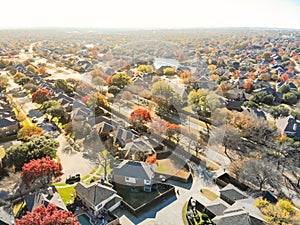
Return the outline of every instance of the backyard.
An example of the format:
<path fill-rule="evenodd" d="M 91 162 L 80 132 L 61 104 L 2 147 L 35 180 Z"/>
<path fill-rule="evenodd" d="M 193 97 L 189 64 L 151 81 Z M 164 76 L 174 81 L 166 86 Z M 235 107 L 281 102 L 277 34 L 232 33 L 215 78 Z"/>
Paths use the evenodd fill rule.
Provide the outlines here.
<path fill-rule="evenodd" d="M 145 192 L 141 190 L 137 192 L 132 192 L 130 187 L 115 187 L 115 189 L 120 196 L 122 197 L 125 202 L 135 209 L 149 202 L 155 198 L 160 195 L 164 192 L 167 191 L 167 187 L 165 186 L 163 186 L 163 188 L 157 190 L 153 190 L 153 188 L 151 192 Z"/>
<path fill-rule="evenodd" d="M 173 160 L 169 158 L 165 159 L 157 160 L 158 164 L 158 166 L 156 170 L 156 172 L 169 175 L 175 176 L 186 179 L 190 176 L 190 172 L 185 168 L 184 168 L 182 164 L 178 163 L 177 163 Z"/>

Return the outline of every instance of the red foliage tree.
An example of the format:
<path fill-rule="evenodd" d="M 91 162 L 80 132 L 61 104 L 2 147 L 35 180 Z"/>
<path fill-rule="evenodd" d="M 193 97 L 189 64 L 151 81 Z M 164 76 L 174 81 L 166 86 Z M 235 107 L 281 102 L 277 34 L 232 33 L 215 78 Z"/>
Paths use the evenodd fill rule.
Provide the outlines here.
<path fill-rule="evenodd" d="M 245 88 L 243 89 L 247 89 L 252 88 L 250 87 L 254 84 L 251 82 L 247 82 L 245 83 L 244 83 L 243 87 Z"/>
<path fill-rule="evenodd" d="M 139 108 L 135 110 L 130 114 L 129 123 L 133 125 L 134 128 L 138 130 L 144 130 L 146 128 L 145 124 L 152 121 L 152 118 L 150 112 L 147 110 L 145 109 Z"/>
<path fill-rule="evenodd" d="M 285 82 L 289 80 L 289 75 L 286 73 L 285 73 L 281 75 L 280 80 L 281 82 Z"/>
<path fill-rule="evenodd" d="M 60 163 L 56 162 L 49 157 L 45 157 L 45 158 L 38 159 L 36 160 L 32 160 L 28 163 L 24 164 L 22 168 L 22 179 L 27 186 L 28 186 L 32 184 L 37 180 L 41 180 L 40 181 L 43 185 L 48 184 L 49 184 L 52 179 L 52 178 L 56 178 L 60 177 L 63 173 L 62 172 L 62 166 Z"/>
<path fill-rule="evenodd" d="M 52 92 L 46 89 L 41 89 L 37 90 L 37 91 L 33 93 L 32 97 L 32 101 L 37 103 L 41 104 L 46 101 L 50 99 L 52 94 Z"/>
<path fill-rule="evenodd" d="M 43 205 L 42 205 L 38 207 L 32 212 L 27 212 L 27 214 L 21 219 L 16 219 L 16 225 L 67 225 L 81 225 L 78 221 L 76 216 L 71 212 L 64 211 L 62 210 L 58 210 L 54 204 L 48 204 L 47 208 Z"/>
<path fill-rule="evenodd" d="M 176 124 L 172 124 L 168 123 L 167 126 L 166 134 L 168 137 L 170 141 L 172 137 L 175 139 L 177 143 L 179 142 L 179 138 L 181 131 L 180 126 Z"/>

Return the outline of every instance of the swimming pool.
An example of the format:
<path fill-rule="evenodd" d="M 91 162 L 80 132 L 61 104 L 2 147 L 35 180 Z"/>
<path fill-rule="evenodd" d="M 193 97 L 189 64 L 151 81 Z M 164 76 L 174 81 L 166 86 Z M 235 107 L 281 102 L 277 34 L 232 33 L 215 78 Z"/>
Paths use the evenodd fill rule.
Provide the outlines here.
<path fill-rule="evenodd" d="M 89 216 L 85 214 L 80 214 L 82 215 L 77 216 L 78 220 L 79 223 L 83 225 L 93 225 L 90 221 L 90 217 Z"/>

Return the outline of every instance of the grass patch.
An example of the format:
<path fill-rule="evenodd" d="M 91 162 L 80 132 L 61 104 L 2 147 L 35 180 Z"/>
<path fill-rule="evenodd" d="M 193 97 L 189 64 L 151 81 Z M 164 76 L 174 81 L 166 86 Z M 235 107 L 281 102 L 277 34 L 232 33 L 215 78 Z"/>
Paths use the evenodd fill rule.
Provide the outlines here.
<path fill-rule="evenodd" d="M 213 192 L 207 189 L 200 189 L 200 193 L 201 193 L 208 199 L 212 201 L 216 200 L 219 196 Z"/>
<path fill-rule="evenodd" d="M 215 164 L 216 163 L 206 162 L 206 166 L 209 170 L 214 171 L 218 170 L 220 167 Z"/>
<path fill-rule="evenodd" d="M 189 225 L 186 215 L 187 214 L 187 210 L 188 200 L 184 205 L 182 209 L 182 220 L 183 218 L 184 225 Z"/>
<path fill-rule="evenodd" d="M 163 160 L 158 160 L 158 166 L 156 170 L 156 172 L 165 174 L 172 175 L 184 178 L 186 178 L 191 174 L 184 168 L 182 168 L 182 165 L 176 165 L 172 160 L 168 159 L 161 159 Z"/>
<path fill-rule="evenodd" d="M 76 193 L 75 192 L 75 186 L 72 185 L 72 186 L 65 187 L 61 188 L 57 188 L 57 190 L 61 197 L 65 205 L 66 204 L 70 201 L 73 203 L 75 198 Z"/>

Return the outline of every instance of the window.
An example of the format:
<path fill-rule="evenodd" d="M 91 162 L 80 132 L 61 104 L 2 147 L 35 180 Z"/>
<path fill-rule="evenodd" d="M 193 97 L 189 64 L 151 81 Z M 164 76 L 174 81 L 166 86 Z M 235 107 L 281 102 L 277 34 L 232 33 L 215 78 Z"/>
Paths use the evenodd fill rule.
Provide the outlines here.
<path fill-rule="evenodd" d="M 125 181 L 129 183 L 136 183 L 136 179 L 134 178 L 129 177 L 125 177 Z"/>
<path fill-rule="evenodd" d="M 151 183 L 151 181 L 149 180 L 144 180 L 144 184 L 146 185 L 150 185 Z"/>

